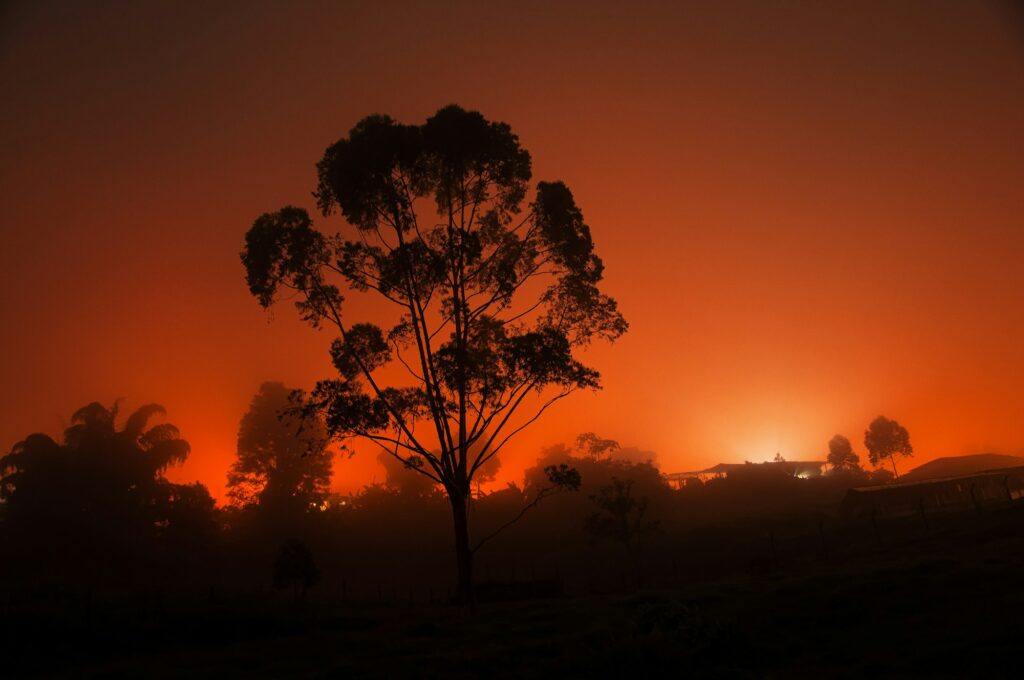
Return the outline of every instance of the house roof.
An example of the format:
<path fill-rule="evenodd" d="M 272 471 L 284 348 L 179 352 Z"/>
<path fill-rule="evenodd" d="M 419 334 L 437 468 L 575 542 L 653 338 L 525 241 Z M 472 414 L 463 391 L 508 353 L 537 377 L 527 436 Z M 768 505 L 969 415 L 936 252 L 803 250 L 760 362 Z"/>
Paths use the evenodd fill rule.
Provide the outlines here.
<path fill-rule="evenodd" d="M 825 461 L 790 461 L 766 461 L 762 463 L 720 463 L 706 469 L 696 471 L 673 473 L 665 476 L 673 478 L 680 478 L 693 477 L 704 474 L 719 474 L 728 472 L 739 469 L 745 469 L 751 466 L 762 465 L 782 465 L 800 468 L 805 467 L 815 467 L 819 468 L 825 464 Z"/>
<path fill-rule="evenodd" d="M 1016 474 L 1024 473 L 1024 466 L 1001 468 L 948 477 L 934 478 L 917 481 L 901 482 L 890 484 L 852 488 L 848 491 L 860 494 L 866 494 L 898 490 L 903 489 L 936 485 L 948 482 L 990 476 L 1001 476 L 1012 473 Z"/>

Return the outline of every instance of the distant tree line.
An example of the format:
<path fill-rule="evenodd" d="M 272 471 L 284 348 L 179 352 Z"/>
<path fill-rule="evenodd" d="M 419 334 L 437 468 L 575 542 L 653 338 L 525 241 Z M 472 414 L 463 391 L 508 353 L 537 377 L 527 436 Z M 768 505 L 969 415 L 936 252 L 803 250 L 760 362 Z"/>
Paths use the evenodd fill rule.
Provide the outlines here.
<path fill-rule="evenodd" d="M 9 579 L 84 581 L 91 583 L 267 583 L 301 596 L 322 579 L 363 581 L 427 578 L 418 569 L 443 581 L 452 537 L 445 529 L 448 501 L 439 486 L 389 455 L 383 457 L 385 480 L 348 496 L 331 493 L 332 457 L 322 421 L 296 410 L 292 390 L 279 383 L 264 383 L 256 393 L 239 426 L 236 459 L 228 474 L 228 504 L 219 508 L 202 484 L 174 484 L 163 476 L 168 468 L 185 460 L 192 449 L 175 426 L 162 420 L 165 410 L 152 403 L 123 416 L 118 405 L 90 404 L 75 412 L 60 441 L 43 434 L 29 435 L 0 460 L 0 537 L 9 549 L 0 566 Z M 583 433 L 572 444 L 547 447 L 519 482 L 487 493 L 478 486 L 470 510 L 487 550 L 482 553 L 485 565 L 543 564 L 596 550 L 627 571 L 679 529 L 821 508 L 834 510 L 847 487 L 884 481 L 884 477 L 864 472 L 848 439 L 837 435 L 829 443 L 830 474 L 820 479 L 796 479 L 780 465 L 750 466 L 748 473 L 673 490 L 666 484 L 653 453 L 631 449 L 593 433 Z M 867 429 L 869 460 L 882 464 L 909 450 L 909 438 L 897 422 L 879 418 Z M 569 476 L 561 486 L 551 486 L 552 470 Z M 493 463 L 478 479 L 493 479 L 498 467 Z M 435 567 L 414 566 L 425 559 Z"/>

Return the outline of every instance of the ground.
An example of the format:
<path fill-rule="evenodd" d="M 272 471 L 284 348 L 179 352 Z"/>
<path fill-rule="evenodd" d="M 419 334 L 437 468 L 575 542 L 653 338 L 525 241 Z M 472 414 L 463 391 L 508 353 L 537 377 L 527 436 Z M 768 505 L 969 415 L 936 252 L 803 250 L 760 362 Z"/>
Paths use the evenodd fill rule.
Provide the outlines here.
<path fill-rule="evenodd" d="M 1024 507 L 960 523 L 941 532 L 839 563 L 826 561 L 786 571 L 692 584 L 671 590 L 483 605 L 476 616 L 453 606 L 360 604 L 310 599 L 301 603 L 287 596 L 205 596 L 124 608 L 125 615 L 97 614 L 86 633 L 36 622 L 44 652 L 33 652 L 31 643 L 6 652 L 7 667 L 19 673 L 95 677 L 286 677 L 290 678 L 355 677 L 638 677 L 648 673 L 722 677 L 1018 677 L 1021 658 L 1019 647 L 1024 627 Z"/>

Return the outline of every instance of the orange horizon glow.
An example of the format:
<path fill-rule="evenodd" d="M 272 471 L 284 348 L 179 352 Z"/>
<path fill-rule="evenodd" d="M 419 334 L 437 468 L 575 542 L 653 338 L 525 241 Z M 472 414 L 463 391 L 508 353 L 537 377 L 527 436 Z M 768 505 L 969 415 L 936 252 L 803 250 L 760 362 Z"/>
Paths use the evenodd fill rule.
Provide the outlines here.
<path fill-rule="evenodd" d="M 1018 16 L 1001 3 L 917 2 L 837 5 L 743 2 L 690 6 L 653 2 L 639 10 L 618 3 L 419 6 L 410 2 L 383 6 L 245 3 L 234 6 L 15 4 L 1 11 L 0 76 L 3 85 L 0 235 L 2 402 L 0 454 L 34 431 L 59 435 L 73 411 L 89 402 L 161 403 L 194 449 L 185 465 L 168 473 L 176 481 L 201 481 L 222 501 L 239 422 L 259 384 L 270 379 L 306 389 L 330 372 L 328 333 L 309 330 L 285 302 L 267 315 L 248 294 L 238 256 L 245 232 L 259 214 L 292 203 L 312 210 L 316 160 L 361 118 L 376 111 L 416 124 L 451 101 L 510 124 L 534 158 L 534 180 L 561 179 L 573 190 L 606 266 L 604 290 L 617 299 L 632 328 L 618 343 L 590 348 L 586 359 L 603 374 L 603 392 L 571 396 L 523 434 L 505 460 L 496 485 L 517 479 L 543 448 L 589 430 L 654 453 L 663 472 L 700 469 L 721 462 L 824 458 L 830 437 L 844 433 L 864 462 L 863 430 L 880 413 L 908 428 L 916 457 L 899 461 L 900 473 L 936 457 L 987 452 L 1024 455 L 1024 284 L 1024 43 Z M 335 490 L 350 492 L 385 475 L 369 448 L 335 463 Z"/>

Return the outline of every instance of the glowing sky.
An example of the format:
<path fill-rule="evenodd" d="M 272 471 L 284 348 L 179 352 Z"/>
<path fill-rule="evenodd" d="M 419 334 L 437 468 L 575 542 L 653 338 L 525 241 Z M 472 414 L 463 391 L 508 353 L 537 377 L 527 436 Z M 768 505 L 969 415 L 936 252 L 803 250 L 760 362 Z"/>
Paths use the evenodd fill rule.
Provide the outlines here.
<path fill-rule="evenodd" d="M 220 495 L 242 412 L 263 379 L 304 387 L 328 373 L 327 335 L 309 330 L 284 306 L 270 320 L 247 293 L 238 257 L 244 232 L 258 214 L 292 202 L 313 208 L 314 164 L 359 118 L 378 111 L 415 124 L 453 101 L 510 124 L 533 155 L 536 179 L 564 179 L 576 194 L 607 267 L 606 290 L 617 298 L 633 328 L 619 343 L 589 353 L 604 375 L 603 393 L 572 397 L 523 438 L 505 465 L 509 476 L 543 446 L 589 430 L 656 452 L 669 472 L 742 459 L 821 458 L 831 435 L 844 432 L 863 456 L 863 429 L 880 412 L 907 425 L 920 462 L 936 456 L 987 451 L 1024 454 L 1024 34 L 1020 14 L 1001 4 L 929 1 L 896 3 L 744 2 L 415 3 L 37 2 L 4 5 L 0 28 L 0 192 L 0 450 L 35 430 L 58 434 L 72 411 L 90 400 L 163 403 L 194 447 L 191 459 L 173 478 L 200 479 Z M 368 454 L 338 463 L 335 487 L 349 490 L 384 474 Z"/>

